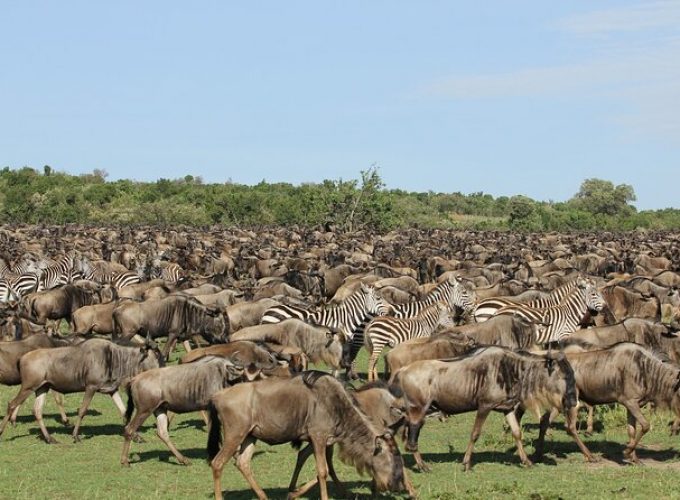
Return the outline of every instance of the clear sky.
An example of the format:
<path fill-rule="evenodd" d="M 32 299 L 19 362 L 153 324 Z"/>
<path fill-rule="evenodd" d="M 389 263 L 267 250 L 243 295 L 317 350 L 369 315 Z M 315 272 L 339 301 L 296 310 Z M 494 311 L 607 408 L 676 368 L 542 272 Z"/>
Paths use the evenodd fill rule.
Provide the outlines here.
<path fill-rule="evenodd" d="M 676 194 L 680 169 L 680 1 L 442 1 L 352 0 L 175 2 L 171 1 L 2 1 L 0 21 L 0 166 L 44 166 L 77 174 L 103 168 L 114 178 L 149 180 L 199 175 L 209 182 L 258 183 L 261 179 L 296 183 L 355 177 L 375 162 L 388 187 L 415 191 L 484 192 L 496 195 L 524 194 L 539 200 L 567 200 L 588 176 L 634 185 L 638 209 L 680 207 Z"/>

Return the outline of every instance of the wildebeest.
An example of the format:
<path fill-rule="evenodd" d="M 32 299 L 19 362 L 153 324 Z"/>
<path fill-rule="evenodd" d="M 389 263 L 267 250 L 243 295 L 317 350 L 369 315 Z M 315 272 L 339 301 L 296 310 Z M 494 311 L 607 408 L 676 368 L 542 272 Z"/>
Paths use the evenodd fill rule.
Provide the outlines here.
<path fill-rule="evenodd" d="M 124 381 L 142 371 L 160 366 L 163 362 L 163 358 L 156 348 L 148 346 L 136 347 L 121 346 L 104 339 L 89 339 L 77 345 L 34 350 L 22 356 L 19 362 L 21 377 L 21 388 L 17 396 L 8 403 L 8 410 L 0 426 L 1 436 L 9 420 L 15 421 L 17 409 L 33 391 L 36 395 L 36 402 L 34 406 L 34 414 L 46 442 L 51 443 L 57 442 L 48 432 L 43 422 L 42 411 L 46 394 L 50 389 L 63 393 L 85 392 L 73 433 L 74 440 L 78 442 L 80 424 L 95 393 L 98 392 L 110 395 L 123 416 L 125 410 L 118 389 Z"/>
<path fill-rule="evenodd" d="M 0 384 L 12 386 L 21 384 L 21 375 L 19 369 L 19 361 L 24 354 L 38 349 L 42 349 L 67 346 L 82 341 L 82 338 L 70 338 L 64 339 L 43 334 L 37 334 L 22 340 L 4 342 L 0 342 Z M 55 400 L 59 409 L 61 418 L 63 424 L 68 424 L 68 420 L 63 405 L 63 397 L 59 394 L 55 392 Z"/>
<path fill-rule="evenodd" d="M 34 318 L 37 323 L 41 324 L 45 324 L 47 320 L 57 320 L 66 319 L 70 324 L 72 321 L 72 314 L 79 308 L 87 305 L 96 304 L 101 302 L 100 298 L 96 291 L 91 290 L 73 285 L 65 285 L 61 287 L 31 294 L 25 298 L 24 305 L 27 314 L 30 318 Z"/>
<path fill-rule="evenodd" d="M 378 432 L 390 432 L 395 436 L 404 423 L 405 415 L 402 394 L 393 387 L 391 388 L 383 381 L 375 381 L 366 384 L 355 390 L 351 390 L 350 393 L 360 408 L 367 416 Z M 314 480 L 307 483 L 298 491 L 296 487 L 299 474 L 306 460 L 313 455 L 314 451 L 312 444 L 307 444 L 298 454 L 296 465 L 289 487 L 289 492 L 297 492 L 297 495 L 302 495 L 318 482 Z M 332 459 L 334 449 L 329 445 L 326 455 L 329 473 L 336 486 L 342 493 L 343 498 L 351 496 L 344 489 L 335 472 Z M 406 486 L 408 491 L 412 492 L 412 486 L 407 482 Z"/>
<path fill-rule="evenodd" d="M 477 342 L 471 338 L 454 330 L 448 330 L 428 338 L 416 339 L 400 344 L 385 355 L 385 378 L 390 379 L 390 373 L 394 373 L 402 367 L 419 360 L 434 359 L 444 359 L 456 357 L 477 346 Z M 494 319 L 479 325 L 487 325 L 497 320 Z"/>
<path fill-rule="evenodd" d="M 291 379 L 272 379 L 234 386 L 221 391 L 212 397 L 210 406 L 211 422 L 208 444 L 208 452 L 213 474 L 215 499 L 222 499 L 221 474 L 225 463 L 238 451 L 236 465 L 260 499 L 266 498 L 264 491 L 258 486 L 250 468 L 255 443 L 258 439 L 270 444 L 305 441 L 311 442 L 314 450 L 321 499 L 328 499 L 327 486 L 328 466 L 326 460 L 326 447 L 336 443 L 340 446 L 340 457 L 361 470 L 367 470 L 374 479 L 373 486 L 376 491 L 402 491 L 408 482 L 404 475 L 403 459 L 391 434 L 381 434 L 360 410 L 339 381 L 322 372 L 306 372 Z M 219 446 L 221 427 L 224 435 L 221 451 Z M 298 496 L 296 491 L 291 497 Z"/>
<path fill-rule="evenodd" d="M 125 417 L 127 424 L 124 431 L 124 442 L 121 457 L 121 464 L 129 466 L 129 456 L 130 444 L 140 425 L 153 413 L 156 417 L 157 435 L 166 445 L 181 464 L 188 465 L 190 461 L 179 452 L 170 439 L 168 432 L 168 417 L 167 412 L 184 413 L 206 409 L 211 396 L 220 390 L 242 379 L 245 370 L 242 365 L 237 366 L 228 358 L 208 356 L 189 364 L 176 365 L 148 370 L 137 375 L 131 380 L 127 388 L 128 400 Z M 131 418 L 136 408 L 137 413 Z"/>
<path fill-rule="evenodd" d="M 655 408 L 669 408 L 674 414 L 676 418 L 680 417 L 680 367 L 672 363 L 665 363 L 644 347 L 634 343 L 622 342 L 604 350 L 565 354 L 573 368 L 579 398 L 591 405 L 619 402 L 627 409 L 627 428 L 629 440 L 624 451 L 624 457 L 635 463 L 640 463 L 635 450 L 641 438 L 650 429 L 650 424 L 642 413 L 641 407 L 651 402 Z M 538 456 L 542 451 L 546 426 L 542 426 L 536 448 Z"/>
<path fill-rule="evenodd" d="M 251 364 L 255 364 L 262 367 L 272 368 L 276 365 L 278 360 L 275 355 L 262 344 L 250 341 L 242 340 L 236 340 L 223 344 L 219 344 L 195 349 L 183 356 L 179 362 L 181 364 L 192 363 L 201 358 L 208 356 L 217 356 L 228 357 L 234 362 L 243 366 L 247 366 Z"/>
<path fill-rule="evenodd" d="M 661 321 L 661 301 L 655 296 L 645 296 L 641 293 L 618 285 L 604 287 L 601 292 L 607 303 L 609 309 L 615 318 L 619 321 L 630 317 L 638 317 L 657 321 Z"/>
<path fill-rule="evenodd" d="M 494 346 L 478 348 L 462 356 L 449 360 L 429 360 L 412 363 L 393 374 L 392 384 L 398 386 L 404 393 L 408 431 L 407 451 L 418 452 L 418 437 L 428 411 L 433 405 L 444 414 L 456 414 L 476 410 L 477 414 L 463 461 L 465 470 L 470 470 L 473 447 L 480 434 L 484 422 L 491 411 L 499 411 L 504 413 L 516 443 L 521 461 L 525 465 L 532 465 L 522 445 L 520 428 L 514 412 L 519 406 L 538 412 L 544 408 L 557 408 L 565 413 L 567 420 L 566 428 L 588 460 L 593 457 L 577 435 L 575 424 L 577 398 L 574 374 L 568 362 L 562 357 L 554 358 L 528 354 Z M 426 468 L 420 456 L 416 455 L 417 464 L 422 469 Z"/>
<path fill-rule="evenodd" d="M 335 370 L 339 369 L 341 365 L 345 337 L 343 333 L 329 327 L 312 325 L 298 319 L 289 319 L 278 323 L 265 324 L 248 327 L 241 330 L 231 336 L 231 340 L 244 340 L 268 342 L 275 343 L 280 345 L 300 348 L 313 364 L 323 362 Z"/>
<path fill-rule="evenodd" d="M 259 324 L 264 313 L 268 309 L 277 305 L 281 305 L 279 301 L 269 298 L 264 298 L 259 300 L 250 302 L 242 302 L 227 307 L 226 312 L 229 319 L 230 328 L 230 332 L 233 333 L 243 328 Z"/>
<path fill-rule="evenodd" d="M 74 312 L 72 316 L 74 331 L 80 334 L 89 333 L 94 333 L 104 335 L 109 335 L 113 333 L 113 311 L 121 302 L 112 301 L 104 304 L 95 304 L 81 307 Z"/>
<path fill-rule="evenodd" d="M 168 340 L 164 347 L 163 354 L 166 358 L 178 340 L 188 340 L 191 336 L 200 335 L 210 343 L 221 343 L 227 340 L 229 329 L 228 317 L 222 312 L 205 306 L 193 298 L 174 295 L 155 301 L 149 301 L 140 303 L 131 301 L 122 302 L 113 312 L 114 330 L 114 339 L 119 338 L 129 339 L 136 335 L 152 337 L 167 336 Z"/>

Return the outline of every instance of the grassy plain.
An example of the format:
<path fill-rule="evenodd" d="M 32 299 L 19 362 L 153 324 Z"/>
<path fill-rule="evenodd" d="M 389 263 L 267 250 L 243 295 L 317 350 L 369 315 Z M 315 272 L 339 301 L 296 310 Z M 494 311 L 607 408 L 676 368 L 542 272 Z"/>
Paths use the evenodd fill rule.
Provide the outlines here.
<path fill-rule="evenodd" d="M 624 465 L 620 460 L 625 438 L 625 413 L 619 409 L 602 408 L 596 434 L 584 441 L 602 461 L 586 465 L 576 447 L 558 423 L 549 437 L 544 463 L 528 468 L 520 467 L 510 434 L 504 432 L 502 415 L 491 415 L 475 449 L 473 471 L 464 473 L 460 464 L 472 423 L 473 414 L 451 417 L 445 422 L 429 420 L 422 432 L 419 447 L 432 467 L 431 473 L 409 473 L 422 498 L 523 498 L 532 500 L 566 498 L 680 498 L 680 437 L 669 437 L 667 425 L 669 414 L 652 415 L 653 430 L 644 438 L 639 454 L 645 466 Z M 211 472 L 204 459 L 207 435 L 199 414 L 179 415 L 172 424 L 171 438 L 193 462 L 189 467 L 180 466 L 156 436 L 151 418 L 141 430 L 146 443 L 133 445 L 132 466 L 128 469 L 119 466 L 122 421 L 108 396 L 96 395 L 82 427 L 83 441 L 75 445 L 70 438 L 70 430 L 58 423 L 53 399 L 47 398 L 47 426 L 61 444 L 47 445 L 39 438 L 39 431 L 31 414 L 32 398 L 26 402 L 15 428 L 9 427 L 0 440 L 0 498 L 25 499 L 43 498 L 60 499 L 89 498 L 210 498 L 212 490 Z M 260 443 L 253 463 L 256 477 L 271 498 L 285 498 L 296 453 L 288 446 L 269 447 Z M 254 497 L 246 482 L 232 465 L 226 465 L 222 484 L 229 492 L 228 498 L 245 499 Z M 337 462 L 338 473 L 355 495 L 369 496 L 368 480 L 343 464 Z M 529 452 L 534 451 L 530 443 L 538 435 L 535 417 L 526 416 L 524 441 Z M 16 394 L 17 388 L 0 387 L 0 408 L 4 409 L 8 400 Z M 66 397 L 68 414 L 73 418 L 82 396 L 77 394 Z M 314 475 L 311 461 L 301 476 L 303 480 Z M 406 455 L 407 465 L 413 466 L 412 456 Z M 318 496 L 318 490 L 312 490 L 310 498 Z M 366 367 L 363 356 L 359 365 Z"/>

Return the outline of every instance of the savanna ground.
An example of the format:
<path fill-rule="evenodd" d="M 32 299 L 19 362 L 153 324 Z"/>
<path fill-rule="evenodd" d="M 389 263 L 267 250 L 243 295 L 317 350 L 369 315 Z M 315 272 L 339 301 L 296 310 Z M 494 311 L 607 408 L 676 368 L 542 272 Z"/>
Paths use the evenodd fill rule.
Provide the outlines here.
<path fill-rule="evenodd" d="M 531 499 L 564 498 L 680 498 L 680 437 L 669 437 L 667 424 L 671 417 L 667 413 L 651 414 L 652 430 L 643 439 L 639 454 L 645 464 L 639 467 L 621 462 L 623 446 L 626 439 L 625 412 L 618 408 L 601 408 L 595 435 L 584 440 L 601 461 L 587 465 L 559 422 L 548 437 L 544 462 L 527 469 L 520 466 L 510 434 L 504 431 L 502 415 L 491 415 L 475 448 L 473 471 L 464 474 L 460 465 L 473 420 L 473 414 L 451 417 L 445 422 L 430 418 L 421 433 L 420 448 L 433 471 L 429 473 L 409 472 L 421 498 L 527 498 Z M 206 432 L 200 414 L 178 415 L 172 423 L 171 437 L 181 451 L 194 461 L 190 467 L 180 466 L 156 436 L 152 418 L 140 430 L 147 443 L 132 445 L 131 468 L 122 468 L 120 463 L 122 421 L 109 396 L 96 395 L 82 426 L 83 442 L 73 445 L 69 430 L 59 423 L 53 399 L 48 397 L 46 407 L 46 424 L 61 444 L 45 445 L 31 413 L 33 398 L 28 398 L 15 428 L 9 427 L 0 440 L 0 498 L 42 498 L 61 499 L 84 498 L 210 498 L 212 494 L 211 471 L 205 461 Z M 296 455 L 289 445 L 271 447 L 259 443 L 253 463 L 256 478 L 271 498 L 285 498 Z M 223 486 L 229 493 L 228 498 L 252 498 L 253 494 L 238 471 L 229 463 L 224 469 Z M 356 496 L 370 496 L 368 479 L 336 460 L 337 473 Z M 532 442 L 538 432 L 535 417 L 527 415 L 524 420 L 524 441 L 528 452 L 533 452 Z M 66 396 L 67 413 L 73 421 L 82 394 Z M 18 388 L 0 387 L 0 407 L 4 415 L 7 401 L 16 394 Z M 313 464 L 310 460 L 301 476 L 302 482 L 314 476 Z M 415 462 L 407 454 L 406 463 L 411 468 Z M 318 497 L 318 490 L 312 490 L 310 498 Z M 359 366 L 366 367 L 363 355 Z"/>

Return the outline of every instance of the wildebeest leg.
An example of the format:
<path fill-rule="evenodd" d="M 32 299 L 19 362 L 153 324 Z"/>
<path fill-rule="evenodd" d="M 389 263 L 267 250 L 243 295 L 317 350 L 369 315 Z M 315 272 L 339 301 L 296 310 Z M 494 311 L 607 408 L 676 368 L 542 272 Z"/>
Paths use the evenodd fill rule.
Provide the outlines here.
<path fill-rule="evenodd" d="M 586 461 L 591 462 L 595 460 L 592 454 L 582 441 L 578 435 L 576 427 L 578 409 L 577 407 L 573 407 L 565 412 L 565 416 L 566 420 L 565 426 L 568 434 L 570 434 L 585 457 Z"/>
<path fill-rule="evenodd" d="M 405 450 L 412 452 L 415 460 L 417 469 L 423 472 L 430 472 L 430 468 L 424 461 L 418 450 L 418 439 L 420 431 L 424 424 L 424 420 L 422 416 L 416 424 L 407 423 L 407 438 L 405 446 Z"/>
<path fill-rule="evenodd" d="M 73 434 L 72 434 L 74 442 L 80 442 L 79 432 L 80 426 L 94 395 L 97 389 L 93 387 L 86 387 L 85 392 L 81 406 L 78 411 L 78 415 L 74 429 Z"/>
<path fill-rule="evenodd" d="M 122 417 L 124 417 L 126 412 L 126 408 L 123 402 L 120 394 L 118 390 L 116 390 L 112 395 L 111 393 L 111 397 L 115 405 L 119 411 Z"/>
<path fill-rule="evenodd" d="M 625 405 L 628 411 L 627 419 L 628 421 L 628 432 L 630 440 L 624 452 L 624 456 L 635 463 L 640 463 L 639 459 L 637 456 L 635 449 L 643 435 L 647 433 L 650 427 L 649 423 L 642 413 L 640 408 L 637 402 L 627 402 L 623 404 Z M 636 420 L 640 424 L 640 428 L 636 433 Z"/>
<path fill-rule="evenodd" d="M 35 391 L 36 397 L 34 404 L 34 415 L 45 440 L 49 444 L 54 444 L 58 442 L 49 434 L 44 423 L 43 416 L 43 409 L 47 393 L 49 390 L 49 386 L 42 386 Z"/>
<path fill-rule="evenodd" d="M 137 429 L 141 426 L 151 413 L 151 411 L 149 410 L 140 411 L 139 407 L 135 415 L 125 427 L 124 432 L 124 442 L 121 457 L 121 464 L 125 466 L 129 466 L 129 455 L 131 442 L 137 434 Z"/>
<path fill-rule="evenodd" d="M 184 340 L 183 342 L 183 346 L 185 350 L 187 353 L 191 352 L 192 349 L 189 341 L 188 340 Z"/>
<path fill-rule="evenodd" d="M 550 412 L 545 412 L 542 416 L 540 420 L 539 435 L 535 444 L 535 452 L 533 457 L 534 461 L 539 461 L 543 458 L 544 448 L 545 436 L 550 423 Z"/>
<path fill-rule="evenodd" d="M 295 498 L 296 496 L 300 496 L 300 494 L 294 495 L 293 492 L 297 493 L 296 491 L 296 487 L 300 472 L 303 466 L 306 462 L 309 457 L 313 455 L 313 450 L 312 445 L 308 443 L 298 452 L 295 469 L 294 469 L 288 489 L 290 493 L 288 497 L 291 498 Z"/>
<path fill-rule="evenodd" d="M 249 432 L 248 423 L 245 423 L 238 428 L 236 422 L 231 422 L 227 425 L 223 425 L 223 433 L 224 435 L 222 448 L 220 450 L 210 463 L 212 471 L 214 486 L 214 492 L 215 500 L 222 500 L 221 481 L 221 477 L 224 465 L 228 460 L 232 458 L 240 446 L 246 438 Z M 219 425 L 217 422 L 211 425 Z"/>
<path fill-rule="evenodd" d="M 318 478 L 315 478 L 298 489 L 296 487 L 300 472 L 304 464 L 313 453 L 313 448 L 311 444 L 307 444 L 298 454 L 296 465 L 289 487 L 289 499 L 297 498 L 303 495 L 318 483 Z M 348 497 L 350 496 L 344 486 L 340 481 L 333 466 L 333 447 L 329 445 L 326 449 L 326 460 L 328 467 L 329 473 L 337 489 L 342 497 Z"/>
<path fill-rule="evenodd" d="M 517 421 L 514 411 L 510 411 L 506 413 L 506 419 L 510 427 L 512 435 L 515 440 L 518 449 L 518 453 L 521 461 L 523 465 L 531 467 L 532 463 L 527 456 L 522 444 L 522 439 L 521 430 Z"/>
<path fill-rule="evenodd" d="M 168 432 L 168 420 L 166 411 L 163 409 L 159 409 L 154 412 L 157 422 L 157 435 L 166 445 L 177 459 L 182 465 L 189 465 L 190 461 L 180 453 L 171 441 Z"/>
<path fill-rule="evenodd" d="M 479 437 L 483 425 L 488 415 L 490 410 L 485 408 L 483 409 L 478 409 L 469 442 L 463 460 L 464 471 L 469 471 L 471 467 L 471 458 L 475 442 L 476 442 Z"/>
<path fill-rule="evenodd" d="M 328 500 L 327 482 L 328 474 L 328 465 L 326 461 L 326 438 L 322 436 L 312 436 L 311 441 L 313 446 L 316 464 L 317 476 L 319 482 L 320 494 L 320 498 L 323 500 Z"/>
<path fill-rule="evenodd" d="M 256 440 L 252 437 L 248 437 L 241 446 L 238 454 L 235 459 L 235 465 L 242 474 L 249 484 L 259 499 L 263 500 L 267 498 L 265 493 L 255 480 L 251 467 L 251 462 L 253 454 L 255 450 L 255 444 Z"/>
<path fill-rule="evenodd" d="M 55 391 L 53 391 L 53 396 L 56 404 L 59 410 L 61 418 L 62 425 L 68 426 L 70 422 L 65 412 L 64 403 L 64 399 L 63 394 Z"/>
<path fill-rule="evenodd" d="M 163 356 L 164 359 L 168 359 L 168 358 L 170 354 L 173 350 L 177 341 L 177 337 L 172 335 L 168 336 L 168 340 L 165 345 L 162 352 Z"/>
<path fill-rule="evenodd" d="M 5 416 L 0 424 L 0 436 L 3 434 L 7 424 L 11 419 L 12 425 L 16 421 L 18 410 L 21 405 L 30 395 L 34 390 L 31 388 L 26 388 L 22 387 L 16 397 L 9 402 L 7 412 Z"/>
<path fill-rule="evenodd" d="M 594 406 L 588 405 L 587 403 L 583 403 L 587 410 L 587 425 L 585 433 L 586 436 L 592 436 L 594 429 Z"/>

